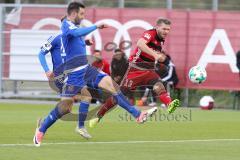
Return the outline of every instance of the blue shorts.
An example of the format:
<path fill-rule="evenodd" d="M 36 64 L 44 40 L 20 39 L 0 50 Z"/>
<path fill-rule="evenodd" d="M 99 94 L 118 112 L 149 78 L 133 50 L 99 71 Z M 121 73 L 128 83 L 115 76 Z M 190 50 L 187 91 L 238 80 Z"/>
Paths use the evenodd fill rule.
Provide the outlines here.
<path fill-rule="evenodd" d="M 61 96 L 64 97 L 72 97 L 78 94 L 85 85 L 86 87 L 86 83 L 84 79 L 84 78 L 87 68 L 86 66 L 85 68 L 84 68 L 80 70 L 69 73 L 65 79 L 65 81 L 62 91 Z"/>
<path fill-rule="evenodd" d="M 66 82 L 64 86 L 63 87 L 61 96 L 66 97 L 72 97 L 76 95 L 80 92 L 83 87 L 87 85 L 89 87 L 97 89 L 98 87 L 99 82 L 103 79 L 103 77 L 107 76 L 107 74 L 101 71 L 94 67 L 89 65 L 85 68 L 78 71 L 74 72 L 68 74 Z"/>
<path fill-rule="evenodd" d="M 107 76 L 107 74 L 103 72 L 98 70 L 97 68 L 92 66 L 88 66 L 85 76 L 85 78 L 84 79 L 88 87 L 96 89 L 98 89 L 98 85 L 101 80 L 106 76 Z"/>

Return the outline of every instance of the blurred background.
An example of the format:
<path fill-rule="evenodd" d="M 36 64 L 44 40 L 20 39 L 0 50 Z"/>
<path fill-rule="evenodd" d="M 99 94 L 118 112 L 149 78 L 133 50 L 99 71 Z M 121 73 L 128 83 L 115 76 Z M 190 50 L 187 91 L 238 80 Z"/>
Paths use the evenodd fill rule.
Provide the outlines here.
<path fill-rule="evenodd" d="M 157 17 L 167 17 L 173 22 L 172 30 L 167 40 L 164 48 L 171 57 L 176 69 L 179 80 L 178 84 L 174 87 L 170 86 L 168 89 L 172 96 L 180 98 L 184 107 L 200 107 L 199 101 L 204 96 L 212 96 L 215 108 L 240 109 L 239 98 L 240 82 L 236 54 L 240 47 L 240 33 L 239 29 L 240 21 L 240 1 L 232 0 L 153 0 L 146 1 L 137 0 L 81 0 L 87 7 L 86 26 L 100 22 L 110 23 L 111 27 L 108 31 L 95 32 L 87 37 L 92 39 L 96 42 L 92 47 L 88 47 L 88 53 L 91 55 L 94 49 L 98 49 L 102 51 L 103 58 L 110 63 L 115 49 L 120 47 L 121 42 L 131 42 L 131 46 L 123 48 L 124 53 L 128 56 L 134 48 L 137 40 L 141 35 L 144 30 L 152 28 Z M 55 100 L 58 96 L 49 87 L 43 71 L 37 59 L 39 49 L 49 36 L 58 32 L 60 24 L 60 19 L 65 13 L 65 9 L 70 0 L 5 0 L 0 2 L 0 98 L 5 99 L 22 99 Z M 205 65 L 208 76 L 206 82 L 200 85 L 192 84 L 188 78 L 188 71 L 193 65 L 201 64 Z M 116 44 L 115 48 L 106 51 L 110 41 Z M 47 62 L 51 62 L 50 55 Z M 124 27 L 125 31 L 119 29 Z"/>
<path fill-rule="evenodd" d="M 140 8 L 158 8 L 179 9 L 194 9 L 215 10 L 235 10 L 235 11 L 239 10 L 240 6 L 240 2 L 235 0 L 193 0 L 195 1 L 189 0 L 154 0 L 147 1 L 137 0 L 79 0 L 79 1 L 84 3 L 86 6 L 91 7 L 109 7 Z M 2 3 L 7 3 L 28 4 L 66 4 L 72 0 L 50 0 L 52 1 L 44 0 L 3 0 Z"/>

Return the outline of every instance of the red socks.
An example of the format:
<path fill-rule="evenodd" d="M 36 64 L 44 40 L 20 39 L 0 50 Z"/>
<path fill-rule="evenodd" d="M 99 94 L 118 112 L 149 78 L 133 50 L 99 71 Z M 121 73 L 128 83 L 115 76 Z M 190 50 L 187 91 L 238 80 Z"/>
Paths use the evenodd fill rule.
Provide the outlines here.
<path fill-rule="evenodd" d="M 101 107 L 97 114 L 98 117 L 101 118 L 106 114 L 106 112 L 113 108 L 117 103 L 115 101 L 113 97 L 109 97 Z M 167 92 L 162 92 L 159 96 L 160 101 L 166 105 L 170 105 L 168 104 L 171 103 L 172 100 L 170 96 Z"/>
<path fill-rule="evenodd" d="M 115 106 L 117 104 L 114 99 L 113 97 L 109 97 L 105 102 L 106 103 L 102 104 L 100 109 L 97 114 L 98 117 L 101 118 L 105 115 L 105 113 Z"/>
<path fill-rule="evenodd" d="M 162 92 L 159 96 L 160 101 L 166 105 L 169 105 L 170 104 L 172 100 L 170 96 L 167 92 Z"/>

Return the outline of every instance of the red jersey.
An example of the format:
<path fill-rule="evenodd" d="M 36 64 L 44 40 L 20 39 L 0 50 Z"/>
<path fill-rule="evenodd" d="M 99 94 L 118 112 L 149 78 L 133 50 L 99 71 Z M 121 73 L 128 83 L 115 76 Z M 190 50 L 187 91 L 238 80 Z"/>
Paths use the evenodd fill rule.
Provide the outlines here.
<path fill-rule="evenodd" d="M 110 75 L 110 66 L 108 62 L 106 60 L 102 59 L 101 61 L 97 61 L 93 62 L 93 64 L 92 65 L 97 68 L 98 68 L 104 72 Z"/>
<path fill-rule="evenodd" d="M 159 38 L 159 35 L 158 37 L 156 29 L 153 29 L 145 31 L 141 37 L 147 41 L 147 43 L 146 43 L 148 47 L 158 52 L 161 52 L 162 50 L 162 46 L 164 42 L 164 40 Z M 153 62 L 155 61 L 154 57 L 142 51 L 137 47 L 134 51 L 130 56 L 129 58 L 129 62 L 135 63 L 138 62 Z"/>

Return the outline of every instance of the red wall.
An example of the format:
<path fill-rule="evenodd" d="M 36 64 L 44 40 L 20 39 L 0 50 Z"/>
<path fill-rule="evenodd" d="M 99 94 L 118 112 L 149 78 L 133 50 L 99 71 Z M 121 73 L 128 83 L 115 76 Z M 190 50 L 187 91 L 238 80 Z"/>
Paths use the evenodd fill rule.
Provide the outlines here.
<path fill-rule="evenodd" d="M 235 53 L 240 47 L 240 32 L 239 28 L 240 24 L 240 12 L 222 12 L 200 11 L 190 11 L 175 10 L 171 11 L 159 9 L 128 9 L 96 8 L 98 9 L 91 8 L 87 10 L 86 20 L 87 19 L 92 22 L 95 22 L 102 19 L 113 19 L 118 21 L 123 24 L 130 20 L 137 19 L 143 20 L 153 25 L 157 17 L 168 17 L 172 22 L 172 29 L 170 34 L 166 41 L 164 49 L 171 55 L 176 66 L 180 81 L 179 87 L 198 88 L 219 89 L 240 90 L 240 83 L 238 74 L 231 71 L 229 65 L 225 64 L 208 64 L 206 69 L 208 74 L 208 77 L 206 82 L 200 85 L 195 85 L 188 81 L 188 71 L 191 66 L 196 65 L 214 30 L 215 29 L 225 29 Z M 21 15 L 21 20 L 19 26 L 5 25 L 5 30 L 10 31 L 12 28 L 17 29 L 31 29 L 32 25 L 40 19 L 48 17 L 61 18 L 65 13 L 65 9 L 53 8 L 23 8 Z M 116 31 L 113 27 L 100 32 L 103 41 L 103 45 L 109 42 L 113 41 Z M 134 45 L 144 30 L 140 28 L 129 29 L 128 32 L 132 40 Z M 215 54 L 223 55 L 224 53 L 221 45 L 218 45 L 214 53 Z M 4 50 L 9 52 L 9 35 L 4 36 L 6 41 Z M 104 56 L 109 60 L 110 60 L 112 53 L 105 51 Z M 48 25 L 43 28 L 45 29 L 58 29 L 57 27 Z M 5 76 L 7 76 L 7 62 L 5 65 Z M 135 45 L 131 48 L 133 49 Z"/>

